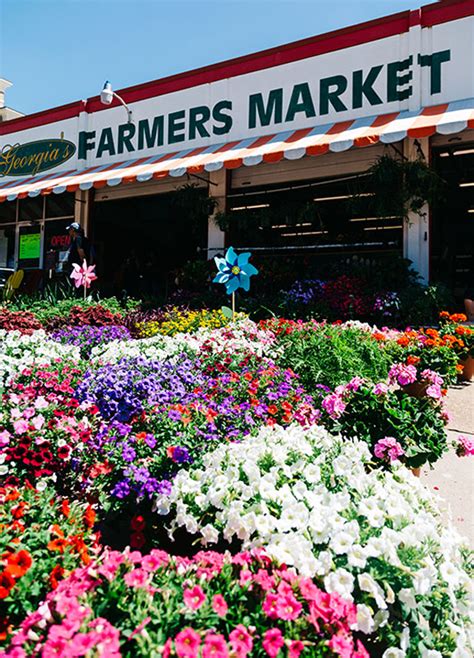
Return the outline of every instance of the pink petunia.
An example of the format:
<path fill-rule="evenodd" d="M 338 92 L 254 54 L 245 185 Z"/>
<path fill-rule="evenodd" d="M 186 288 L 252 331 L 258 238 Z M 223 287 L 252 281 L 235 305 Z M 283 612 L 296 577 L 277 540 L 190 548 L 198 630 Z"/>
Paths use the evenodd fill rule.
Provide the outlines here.
<path fill-rule="evenodd" d="M 270 658 L 274 658 L 279 654 L 280 650 L 284 645 L 284 640 L 283 636 L 281 632 L 278 628 L 268 629 L 264 634 L 263 637 L 262 645 L 265 651 Z"/>
<path fill-rule="evenodd" d="M 20 435 L 24 433 L 28 430 L 28 423 L 27 421 L 23 419 L 19 419 L 13 423 L 14 431 L 15 429 L 16 434 Z"/>
<path fill-rule="evenodd" d="M 186 588 L 183 595 L 184 602 L 186 606 L 193 610 L 197 610 L 203 605 L 206 600 L 206 597 L 201 587 L 196 585 L 191 588 Z"/>
<path fill-rule="evenodd" d="M 290 642 L 288 649 L 288 658 L 299 658 L 300 655 L 304 648 L 303 642 L 299 640 L 295 640 Z"/>
<path fill-rule="evenodd" d="M 124 580 L 127 585 L 136 589 L 145 588 L 148 584 L 149 576 L 148 572 L 143 569 L 140 568 L 132 570 L 132 571 L 124 575 Z"/>
<path fill-rule="evenodd" d="M 244 658 L 247 654 L 251 652 L 253 647 L 253 640 L 250 634 L 245 627 L 241 623 L 229 634 L 229 640 L 232 648 L 239 658 Z"/>
<path fill-rule="evenodd" d="M 212 607 L 215 613 L 220 617 L 225 617 L 228 610 L 228 606 L 225 600 L 222 595 L 218 594 L 213 597 L 212 603 Z"/>
<path fill-rule="evenodd" d="M 294 620 L 298 618 L 302 610 L 302 606 L 292 594 L 287 595 L 278 597 L 276 604 L 276 613 L 279 618 L 286 621 L 290 621 Z"/>
<path fill-rule="evenodd" d="M 202 650 L 202 658 L 228 658 L 228 650 L 226 642 L 224 637 L 220 634 L 212 633 L 207 633 Z"/>
<path fill-rule="evenodd" d="M 175 638 L 175 650 L 179 658 L 196 658 L 199 654 L 199 649 L 201 642 L 200 636 L 196 631 L 189 627 L 187 627 L 178 633 Z"/>

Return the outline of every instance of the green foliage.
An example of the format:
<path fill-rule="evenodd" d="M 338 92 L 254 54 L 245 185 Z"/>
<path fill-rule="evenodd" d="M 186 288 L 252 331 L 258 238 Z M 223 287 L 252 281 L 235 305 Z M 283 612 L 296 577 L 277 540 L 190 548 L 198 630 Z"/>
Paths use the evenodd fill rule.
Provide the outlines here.
<path fill-rule="evenodd" d="M 401 389 L 384 395 L 376 395 L 370 386 L 363 386 L 351 395 L 344 412 L 337 420 L 327 420 L 328 429 L 349 437 L 356 437 L 367 442 L 372 450 L 376 443 L 385 437 L 395 437 L 405 451 L 405 463 L 413 469 L 427 463 L 435 463 L 447 449 L 447 436 L 445 430 L 445 423 L 440 405 L 435 403 L 428 397 L 419 398 L 407 395 Z"/>
<path fill-rule="evenodd" d="M 284 348 L 283 353 L 279 360 L 280 365 L 292 369 L 300 376 L 303 386 L 311 393 L 317 385 L 333 387 L 345 383 L 355 376 L 363 377 L 373 381 L 379 381 L 387 377 L 391 361 L 390 356 L 368 332 L 355 328 L 346 328 L 330 325 L 308 326 L 281 337 Z"/>
<path fill-rule="evenodd" d="M 451 291 L 445 285 L 437 283 L 426 287 L 418 286 L 412 286 L 408 287 L 400 293 L 400 298 L 402 313 L 402 319 L 405 325 L 415 326 L 420 325 L 433 324 L 438 322 L 439 313 L 441 309 L 452 308 L 454 303 Z"/>
<path fill-rule="evenodd" d="M 123 302 L 119 301 L 116 297 L 105 298 L 97 301 L 89 297 L 84 300 L 83 298 L 68 297 L 54 301 L 49 298 L 32 298 L 24 296 L 9 304 L 9 309 L 13 311 L 22 311 L 27 310 L 34 314 L 43 325 L 47 325 L 48 321 L 54 318 L 66 318 L 73 307 L 79 307 L 86 310 L 99 304 L 105 309 L 115 314 L 121 314 L 130 312 L 138 308 L 140 302 L 132 299 L 128 299 Z M 72 290 L 69 286 L 69 294 Z"/>
<path fill-rule="evenodd" d="M 421 158 L 411 161 L 404 159 L 397 159 L 387 155 L 382 155 L 368 171 L 369 180 L 375 193 L 371 205 L 375 213 L 380 216 L 387 216 L 396 215 L 408 219 L 410 213 L 421 214 L 425 204 L 435 205 L 442 197 L 445 185 L 443 179 Z"/>

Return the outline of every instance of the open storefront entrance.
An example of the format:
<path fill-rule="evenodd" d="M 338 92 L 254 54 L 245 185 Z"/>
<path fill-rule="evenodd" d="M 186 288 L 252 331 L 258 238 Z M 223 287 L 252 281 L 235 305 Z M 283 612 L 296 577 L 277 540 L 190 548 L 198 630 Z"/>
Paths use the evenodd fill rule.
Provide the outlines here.
<path fill-rule="evenodd" d="M 206 257 L 208 215 L 200 212 L 199 198 L 207 199 L 207 189 L 188 188 L 183 190 L 156 195 L 100 201 L 94 204 L 92 212 L 92 237 L 96 252 L 97 266 L 102 292 L 109 294 L 120 294 L 125 290 L 129 295 L 142 296 L 151 295 L 161 298 L 166 298 L 175 276 L 175 271 L 187 261 Z M 187 206 L 195 201 L 197 205 L 192 209 Z"/>

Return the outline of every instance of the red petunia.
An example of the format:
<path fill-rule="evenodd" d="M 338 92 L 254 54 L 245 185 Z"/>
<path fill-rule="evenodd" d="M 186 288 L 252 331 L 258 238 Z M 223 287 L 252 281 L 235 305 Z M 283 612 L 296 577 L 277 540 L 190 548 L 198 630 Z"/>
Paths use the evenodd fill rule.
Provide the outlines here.
<path fill-rule="evenodd" d="M 9 595 L 11 590 L 15 586 L 15 582 L 11 575 L 5 571 L 0 574 L 0 599 L 4 599 Z"/>
<path fill-rule="evenodd" d="M 10 555 L 7 559 L 7 572 L 15 578 L 21 577 L 28 571 L 32 564 L 32 559 L 29 552 L 25 550 L 20 550 L 18 553 Z"/>

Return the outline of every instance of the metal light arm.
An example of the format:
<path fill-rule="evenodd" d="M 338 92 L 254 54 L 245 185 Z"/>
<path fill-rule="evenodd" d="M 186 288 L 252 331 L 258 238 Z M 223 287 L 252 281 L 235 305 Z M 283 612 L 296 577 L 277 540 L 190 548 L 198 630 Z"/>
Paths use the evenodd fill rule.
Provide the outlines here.
<path fill-rule="evenodd" d="M 122 98 L 116 92 L 112 91 L 113 96 L 123 105 L 127 112 L 128 118 L 128 123 L 133 123 L 132 114 L 132 112 L 128 106 Z"/>

